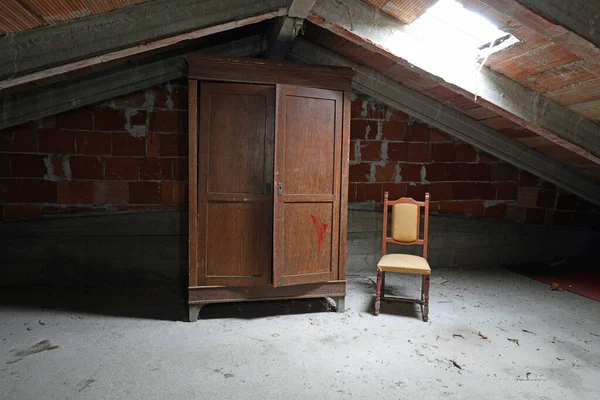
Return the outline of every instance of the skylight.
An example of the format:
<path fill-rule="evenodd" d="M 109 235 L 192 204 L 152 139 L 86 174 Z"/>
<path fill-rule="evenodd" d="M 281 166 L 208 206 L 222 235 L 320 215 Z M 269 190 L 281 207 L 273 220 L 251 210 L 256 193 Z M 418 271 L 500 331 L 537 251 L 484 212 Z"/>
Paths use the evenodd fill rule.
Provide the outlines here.
<path fill-rule="evenodd" d="M 474 12 L 468 10 L 454 0 L 440 0 L 430 8 L 414 22 L 410 25 L 411 31 L 422 39 L 431 42 L 435 47 L 451 54 L 472 57 L 479 59 L 487 57 L 491 53 L 501 50 L 519 41 L 510 34 L 501 30 L 484 17 Z"/>

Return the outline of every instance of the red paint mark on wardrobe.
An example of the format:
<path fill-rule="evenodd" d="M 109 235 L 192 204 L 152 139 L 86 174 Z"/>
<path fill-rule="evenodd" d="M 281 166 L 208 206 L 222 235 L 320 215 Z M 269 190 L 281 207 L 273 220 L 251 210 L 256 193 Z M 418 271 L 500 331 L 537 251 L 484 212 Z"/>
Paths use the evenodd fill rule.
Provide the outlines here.
<path fill-rule="evenodd" d="M 322 223 L 322 222 L 318 220 L 318 218 L 313 215 L 311 215 L 312 220 L 316 230 L 317 236 L 317 247 L 319 254 L 321 251 L 322 246 L 324 239 L 324 234 L 328 226 L 328 224 Z"/>

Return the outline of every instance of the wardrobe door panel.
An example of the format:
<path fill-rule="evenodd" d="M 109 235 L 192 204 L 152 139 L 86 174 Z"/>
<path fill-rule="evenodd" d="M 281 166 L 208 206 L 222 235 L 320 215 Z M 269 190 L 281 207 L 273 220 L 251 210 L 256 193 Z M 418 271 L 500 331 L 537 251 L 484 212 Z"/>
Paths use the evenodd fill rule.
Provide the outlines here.
<path fill-rule="evenodd" d="M 337 279 L 339 255 L 339 237 L 342 121 L 343 107 L 343 93 L 337 91 L 281 85 L 277 86 L 277 127 L 275 147 L 275 181 L 277 192 L 274 199 L 274 252 L 273 256 L 274 286 L 280 286 L 324 282 Z"/>
<path fill-rule="evenodd" d="M 221 83 L 201 83 L 200 91 L 198 197 L 198 220 L 199 232 L 198 247 L 199 285 L 220 285 L 233 286 L 268 285 L 271 281 L 272 259 L 272 225 L 273 203 L 272 197 L 275 88 L 271 86 Z"/>

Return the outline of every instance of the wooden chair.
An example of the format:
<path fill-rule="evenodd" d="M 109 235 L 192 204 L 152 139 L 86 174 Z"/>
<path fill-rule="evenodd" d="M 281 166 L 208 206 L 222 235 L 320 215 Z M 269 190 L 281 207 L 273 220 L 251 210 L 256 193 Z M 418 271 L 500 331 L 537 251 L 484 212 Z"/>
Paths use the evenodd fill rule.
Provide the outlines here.
<path fill-rule="evenodd" d="M 382 242 L 382 257 L 377 266 L 377 287 L 375 305 L 375 315 L 379 314 L 381 300 L 414 303 L 421 304 L 423 320 L 427 323 L 429 307 L 429 293 L 431 269 L 427 261 L 428 237 L 429 193 L 425 193 L 425 202 L 418 202 L 411 198 L 403 198 L 393 201 L 388 200 L 388 192 L 384 193 L 384 201 L 383 229 Z M 417 274 L 422 276 L 422 291 L 420 300 L 385 296 L 385 276 L 386 272 Z M 403 245 L 423 245 L 423 257 L 404 254 L 387 254 L 386 248 L 388 243 L 393 243 Z M 420 207 L 424 207 L 424 234 L 422 240 L 419 236 L 421 212 Z M 392 222 L 391 237 L 388 237 L 388 207 L 392 207 Z"/>

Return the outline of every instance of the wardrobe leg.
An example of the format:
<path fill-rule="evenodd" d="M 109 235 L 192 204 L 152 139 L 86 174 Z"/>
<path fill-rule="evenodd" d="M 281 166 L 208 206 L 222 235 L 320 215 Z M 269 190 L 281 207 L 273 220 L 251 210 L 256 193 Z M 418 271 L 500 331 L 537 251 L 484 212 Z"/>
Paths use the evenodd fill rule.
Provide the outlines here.
<path fill-rule="evenodd" d="M 200 310 L 202 306 L 197 304 L 189 304 L 188 308 L 189 310 L 189 322 L 196 322 L 198 319 Z"/>
<path fill-rule="evenodd" d="M 336 312 L 339 313 L 344 313 L 345 311 L 345 296 L 343 297 L 337 297 L 336 300 Z"/>

